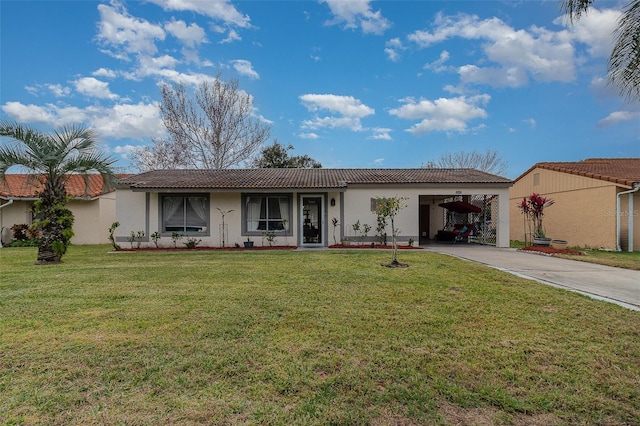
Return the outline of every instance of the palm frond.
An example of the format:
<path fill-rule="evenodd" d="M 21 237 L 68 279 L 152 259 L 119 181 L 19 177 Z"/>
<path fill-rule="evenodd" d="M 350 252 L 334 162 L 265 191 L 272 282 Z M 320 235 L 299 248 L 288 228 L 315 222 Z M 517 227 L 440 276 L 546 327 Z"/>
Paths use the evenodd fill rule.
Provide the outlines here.
<path fill-rule="evenodd" d="M 583 15 L 587 13 L 591 6 L 594 0 L 563 0 L 561 6 L 562 10 L 568 16 L 572 23 L 573 22 L 579 19 Z"/>
<path fill-rule="evenodd" d="M 615 33 L 616 37 L 615 45 L 609 60 L 609 82 L 617 87 L 622 95 L 630 99 L 640 100 L 640 0 L 635 0 L 630 2 L 621 15 L 618 22 L 618 27 Z"/>

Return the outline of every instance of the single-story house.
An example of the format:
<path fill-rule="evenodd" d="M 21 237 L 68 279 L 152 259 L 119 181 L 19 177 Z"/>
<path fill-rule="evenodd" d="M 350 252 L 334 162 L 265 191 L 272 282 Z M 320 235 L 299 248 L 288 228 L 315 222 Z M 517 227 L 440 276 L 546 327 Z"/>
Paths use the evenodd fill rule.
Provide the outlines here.
<path fill-rule="evenodd" d="M 132 233 L 146 236 L 141 241 L 142 246 L 152 244 L 148 236 L 157 232 L 161 237 L 159 245 L 169 247 L 173 245 L 171 237 L 174 233 L 201 240 L 203 246 L 214 247 L 240 245 L 249 238 L 257 245 L 265 244 L 264 233 L 273 233 L 279 246 L 320 247 L 332 245 L 347 237 L 363 242 L 377 242 L 376 198 L 405 197 L 406 207 L 399 212 L 395 224 L 399 231 L 399 241 L 405 245 L 411 240 L 418 244 L 433 239 L 446 223 L 445 209 L 437 205 L 448 199 L 476 197 L 492 200 L 492 205 L 497 207 L 490 222 L 495 226 L 494 243 L 500 247 L 509 247 L 509 190 L 512 180 L 472 169 L 419 168 L 415 169 L 253 169 L 199 170 L 157 170 L 127 177 L 121 181 L 117 191 L 116 216 L 120 226 L 115 232 L 117 242 L 127 242 Z M 366 237 L 362 234 L 366 224 L 371 228 Z M 352 230 L 355 223 L 360 223 L 360 232 Z M 390 225 L 385 232 L 391 235 Z"/>
<path fill-rule="evenodd" d="M 524 218 L 518 206 L 523 198 L 535 193 L 554 200 L 554 204 L 545 210 L 543 225 L 547 236 L 556 239 L 566 240 L 571 246 L 628 251 L 640 250 L 640 158 L 594 158 L 576 162 L 547 162 L 537 163 L 516 179 L 510 191 L 510 234 L 512 239 L 524 240 Z"/>
<path fill-rule="evenodd" d="M 115 188 L 110 188 L 106 193 L 102 192 L 103 183 L 102 178 L 99 174 L 92 174 L 88 176 L 89 187 L 86 186 L 84 178 L 80 175 L 69 175 L 65 185 L 70 200 L 67 205 L 74 215 L 75 219 L 73 229 L 75 234 L 71 241 L 75 245 L 100 244 L 108 243 L 108 228 L 115 220 L 116 203 L 115 198 Z M 37 175 L 27 174 L 6 174 L 4 180 L 0 178 L 0 236 L 3 243 L 9 243 L 13 238 L 12 226 L 18 224 L 32 224 L 33 218 L 32 207 L 43 187 Z"/>

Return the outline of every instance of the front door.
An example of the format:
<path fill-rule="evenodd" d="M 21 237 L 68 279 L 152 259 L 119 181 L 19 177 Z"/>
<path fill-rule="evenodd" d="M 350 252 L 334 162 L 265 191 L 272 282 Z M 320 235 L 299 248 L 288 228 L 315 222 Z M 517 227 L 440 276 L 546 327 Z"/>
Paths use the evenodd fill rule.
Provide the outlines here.
<path fill-rule="evenodd" d="M 429 242 L 430 236 L 430 204 L 421 204 L 419 208 L 419 244 L 424 244 Z"/>
<path fill-rule="evenodd" d="M 322 196 L 314 195 L 303 195 L 301 198 L 301 207 L 302 207 L 300 220 L 301 226 L 302 224 L 301 235 L 302 245 L 324 245 L 324 222 L 323 218 L 324 206 L 323 207 L 324 200 Z"/>

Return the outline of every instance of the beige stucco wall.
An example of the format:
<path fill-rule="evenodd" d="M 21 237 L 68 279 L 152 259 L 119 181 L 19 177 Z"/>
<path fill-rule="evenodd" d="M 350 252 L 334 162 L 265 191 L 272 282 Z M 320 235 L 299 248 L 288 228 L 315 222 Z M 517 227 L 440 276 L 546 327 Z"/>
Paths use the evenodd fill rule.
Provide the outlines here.
<path fill-rule="evenodd" d="M 74 236 L 71 241 L 74 245 L 108 244 L 108 229 L 115 220 L 116 215 L 115 210 L 115 191 L 90 201 L 80 201 L 72 200 L 66 205 L 74 213 L 75 221 L 73 226 L 74 232 Z"/>
<path fill-rule="evenodd" d="M 547 237 L 565 240 L 572 246 L 615 250 L 617 245 L 616 220 L 616 193 L 622 189 L 614 183 L 592 178 L 536 168 L 516 182 L 510 192 L 511 215 L 510 232 L 512 239 L 524 241 L 524 230 L 523 215 L 518 207 L 523 199 L 534 192 L 554 200 L 555 204 L 545 210 L 543 224 Z"/>
<path fill-rule="evenodd" d="M 34 202 L 28 201 L 24 201 L 14 200 L 13 204 L 7 205 L 0 210 L 0 229 L 2 230 L 1 235 L 3 243 L 9 243 L 13 238 L 13 232 L 10 228 L 16 224 L 31 224 L 31 208 Z M 8 201 L 4 201 L 3 204 L 7 202 Z"/>
<path fill-rule="evenodd" d="M 497 238 L 496 245 L 500 247 L 509 247 L 509 206 L 507 202 L 509 193 L 508 188 L 495 188 L 448 185 L 435 185 L 416 188 L 398 187 L 386 187 L 374 189 L 368 188 L 349 188 L 345 196 L 345 212 L 344 217 L 345 231 L 350 235 L 354 234 L 350 226 L 358 220 L 362 223 L 368 223 L 373 227 L 369 235 L 375 235 L 376 223 L 376 215 L 371 210 L 371 198 L 382 197 L 409 197 L 404 202 L 407 207 L 401 210 L 397 216 L 395 225 L 400 231 L 398 235 L 400 241 L 406 242 L 410 237 L 415 241 L 419 241 L 419 210 L 420 196 L 428 195 L 427 199 L 430 203 L 430 238 L 433 238 L 438 229 L 442 229 L 443 225 L 442 208 L 437 206 L 439 197 L 449 197 L 453 195 L 498 195 L 502 203 L 495 201 L 498 212 L 496 216 Z M 391 229 L 389 225 L 387 234 L 391 235 Z"/>
<path fill-rule="evenodd" d="M 104 244 L 108 243 L 108 228 L 115 220 L 116 215 L 115 206 L 115 191 L 92 200 L 72 200 L 67 203 L 67 207 L 73 214 L 75 219 L 73 227 L 74 235 L 70 243 L 77 245 Z M 15 200 L 13 204 L 0 209 L 0 227 L 4 227 L 2 234 L 2 242 L 10 242 L 14 233 L 9 228 L 15 224 L 31 224 L 31 209 L 34 201 L 25 201 Z"/>
<path fill-rule="evenodd" d="M 497 225 L 502 227 L 499 232 L 498 245 L 504 247 L 509 245 L 508 223 L 509 219 L 507 198 L 509 193 L 507 188 L 494 188 L 489 190 L 485 187 L 469 188 L 439 185 L 431 187 L 412 188 L 402 187 L 389 187 L 373 189 L 366 187 L 351 187 L 345 192 L 295 192 L 292 197 L 293 205 L 291 220 L 292 236 L 277 236 L 276 244 L 294 246 L 300 245 L 300 197 L 304 195 L 323 195 L 325 202 L 325 225 L 323 229 L 323 241 L 328 245 L 333 244 L 334 229 L 331 223 L 332 218 L 337 218 L 340 224 L 335 231 L 337 243 L 346 235 L 353 236 L 352 225 L 359 220 L 362 225 L 366 223 L 370 225 L 369 240 L 374 242 L 376 233 L 376 213 L 371 211 L 371 198 L 403 196 L 408 198 L 404 203 L 408 206 L 401 210 L 396 219 L 395 227 L 400 229 L 399 240 L 406 244 L 410 238 L 419 242 L 419 204 L 421 195 L 430 194 L 435 195 L 430 214 L 431 224 L 430 229 L 432 234 L 442 227 L 442 210 L 435 201 L 439 197 L 456 195 L 489 194 L 499 195 L 505 201 L 501 205 L 500 220 Z M 129 189 L 117 189 L 116 218 L 121 223 L 115 234 L 119 243 L 124 247 L 129 247 L 128 239 L 131 231 L 144 231 L 146 236 L 141 246 L 154 246 L 148 235 L 160 230 L 159 195 L 155 193 L 134 192 Z M 220 230 L 222 219 L 219 209 L 225 211 L 234 210 L 224 215 L 229 237 L 225 242 L 226 246 L 242 245 L 246 238 L 242 233 L 242 210 L 240 193 L 210 193 L 210 228 L 207 236 L 198 236 L 202 241 L 201 246 L 219 247 L 221 243 Z M 159 242 L 159 246 L 170 247 L 174 246 L 170 235 L 163 235 Z M 252 236 L 255 245 L 269 244 L 259 236 Z M 391 229 L 389 224 L 387 232 L 391 236 Z M 331 199 L 335 200 L 335 205 L 331 206 Z M 182 246 L 184 239 L 177 244 Z"/>

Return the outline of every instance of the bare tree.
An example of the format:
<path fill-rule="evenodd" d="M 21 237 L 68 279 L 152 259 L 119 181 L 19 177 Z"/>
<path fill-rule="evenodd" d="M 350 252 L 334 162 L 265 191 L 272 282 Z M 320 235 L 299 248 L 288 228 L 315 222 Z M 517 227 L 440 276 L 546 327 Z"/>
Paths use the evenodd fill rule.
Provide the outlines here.
<path fill-rule="evenodd" d="M 190 96 L 185 85 L 179 84 L 174 86 L 164 85 L 161 90 L 162 98 L 161 111 L 163 122 L 169 134 L 168 139 L 152 139 L 152 146 L 143 148 L 135 152 L 132 160 L 140 170 L 168 168 L 226 169 L 237 165 L 248 159 L 270 137 L 270 126 L 254 116 L 252 97 L 239 89 L 237 79 L 224 82 L 218 74 L 213 82 L 204 81 L 197 86 L 194 98 Z"/>
<path fill-rule="evenodd" d="M 425 165 L 428 167 L 451 168 L 470 168 L 475 169 L 489 173 L 498 175 L 502 175 L 506 172 L 508 164 L 502 160 L 498 152 L 488 149 L 483 153 L 475 151 L 461 151 L 447 154 L 443 154 L 437 162 L 430 161 Z"/>

